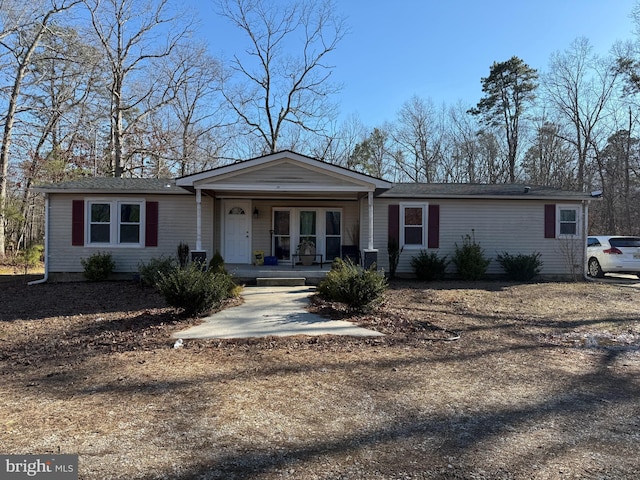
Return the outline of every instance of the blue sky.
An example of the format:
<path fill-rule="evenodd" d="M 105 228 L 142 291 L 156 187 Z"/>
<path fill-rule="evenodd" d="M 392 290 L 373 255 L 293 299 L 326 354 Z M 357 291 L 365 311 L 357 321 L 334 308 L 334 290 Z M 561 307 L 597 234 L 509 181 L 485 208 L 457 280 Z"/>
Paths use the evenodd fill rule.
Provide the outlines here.
<path fill-rule="evenodd" d="M 414 95 L 452 106 L 460 100 L 472 107 L 481 97 L 481 77 L 487 76 L 493 61 L 504 61 L 515 55 L 540 72 L 546 70 L 551 53 L 565 49 L 578 37 L 587 37 L 598 53 L 606 54 L 616 40 L 634 39 L 635 26 L 629 16 L 637 0 L 384 0 L 336 0 L 338 12 L 346 17 L 350 32 L 339 45 L 331 60 L 335 68 L 332 78 L 344 86 L 337 99 L 342 119 L 356 113 L 365 125 L 372 127 L 394 119 L 402 104 Z M 200 13 L 212 54 L 227 57 L 240 50 L 238 33 L 230 30 L 228 23 L 215 15 L 213 3 L 206 0 L 189 0 Z"/>

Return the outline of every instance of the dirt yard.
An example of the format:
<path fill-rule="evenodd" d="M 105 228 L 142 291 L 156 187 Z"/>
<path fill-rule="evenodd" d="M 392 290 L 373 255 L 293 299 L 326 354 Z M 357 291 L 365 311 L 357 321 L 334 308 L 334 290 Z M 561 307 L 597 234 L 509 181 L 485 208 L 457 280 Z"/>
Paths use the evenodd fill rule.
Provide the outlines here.
<path fill-rule="evenodd" d="M 174 349 L 171 333 L 199 320 L 179 318 L 154 292 L 131 283 L 24 285 L 24 276 L 0 278 L 0 453 L 79 453 L 81 479 L 368 479 L 627 479 L 640 477 L 640 289 L 630 281 L 621 283 L 533 284 L 477 283 L 393 284 L 380 310 L 351 320 L 387 334 L 376 339 L 323 337 L 274 338 L 230 341 L 185 341 L 183 348 Z M 331 316 L 345 316 L 333 306 L 314 301 L 313 308 Z"/>

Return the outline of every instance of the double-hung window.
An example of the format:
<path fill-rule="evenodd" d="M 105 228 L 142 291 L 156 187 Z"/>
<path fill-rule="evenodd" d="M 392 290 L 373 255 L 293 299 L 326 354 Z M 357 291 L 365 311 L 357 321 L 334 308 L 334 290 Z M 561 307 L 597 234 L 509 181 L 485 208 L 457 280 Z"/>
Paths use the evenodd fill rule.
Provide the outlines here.
<path fill-rule="evenodd" d="M 89 245 L 112 245 L 134 246 L 142 244 L 142 222 L 143 202 L 137 201 L 105 201 L 97 200 L 87 202 L 88 222 L 87 226 L 88 230 L 87 235 Z"/>
<path fill-rule="evenodd" d="M 401 236 L 400 240 L 401 244 L 404 248 L 424 248 L 426 244 L 426 234 L 427 204 L 400 204 L 400 230 Z"/>
<path fill-rule="evenodd" d="M 141 208 L 140 203 L 119 203 L 119 215 L 120 219 L 118 227 L 119 239 L 119 243 L 124 244 L 140 244 Z"/>
<path fill-rule="evenodd" d="M 111 242 L 111 203 L 89 203 L 89 243 L 110 244 Z"/>
<path fill-rule="evenodd" d="M 580 236 L 579 223 L 579 208 L 575 206 L 569 206 L 557 205 L 557 232 L 559 237 L 576 236 Z"/>

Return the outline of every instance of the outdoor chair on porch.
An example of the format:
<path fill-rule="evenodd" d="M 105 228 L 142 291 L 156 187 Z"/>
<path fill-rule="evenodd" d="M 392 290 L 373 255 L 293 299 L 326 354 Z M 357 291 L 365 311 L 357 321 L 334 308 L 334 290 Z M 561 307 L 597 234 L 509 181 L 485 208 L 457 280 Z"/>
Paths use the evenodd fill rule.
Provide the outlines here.
<path fill-rule="evenodd" d="M 361 259 L 360 251 L 357 245 L 341 245 L 341 257 L 343 260 L 350 259 L 354 265 L 360 265 Z"/>

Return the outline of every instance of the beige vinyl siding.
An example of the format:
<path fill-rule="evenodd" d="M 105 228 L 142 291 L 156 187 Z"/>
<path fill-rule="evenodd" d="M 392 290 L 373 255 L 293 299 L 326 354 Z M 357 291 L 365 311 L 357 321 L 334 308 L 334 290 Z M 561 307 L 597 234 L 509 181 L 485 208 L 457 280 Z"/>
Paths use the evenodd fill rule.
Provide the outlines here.
<path fill-rule="evenodd" d="M 361 185 L 350 179 L 339 176 L 326 174 L 318 170 L 300 166 L 290 162 L 284 162 L 279 164 L 261 168 L 252 169 L 241 173 L 235 172 L 217 177 L 213 183 L 220 186 L 229 185 L 273 185 L 292 184 L 309 185 L 310 188 L 315 189 L 319 186 L 323 186 L 327 188 Z M 210 180 L 201 180 L 195 184 L 208 184 Z"/>
<path fill-rule="evenodd" d="M 544 205 L 553 201 L 467 200 L 423 200 L 427 204 L 436 204 L 440 206 L 439 249 L 429 249 L 451 260 L 455 252 L 456 243 L 461 247 L 464 235 L 473 235 L 484 251 L 486 257 L 491 259 L 487 274 L 499 274 L 503 272 L 496 258 L 502 252 L 513 254 L 530 254 L 540 251 L 543 264 L 541 275 L 562 276 L 570 274 L 569 259 L 566 253 L 567 249 L 576 248 L 578 253 L 573 256 L 580 260 L 585 238 L 569 239 L 544 239 Z M 378 249 L 378 265 L 388 271 L 388 253 L 387 249 L 388 229 L 388 204 L 418 203 L 422 200 L 375 199 L 374 248 Z M 404 249 L 400 256 L 397 273 L 413 274 L 410 261 L 420 250 Z M 451 264 L 447 268 L 452 274 L 455 270 L 455 266 Z M 579 203 L 574 205 L 579 209 L 582 218 L 582 208 Z M 582 224 L 578 227 L 582 236 Z M 557 202 L 567 206 L 567 202 Z M 583 267 L 578 264 L 578 272 Z M 360 221 L 365 221 L 364 214 Z"/>
<path fill-rule="evenodd" d="M 146 262 L 151 258 L 170 255 L 175 256 L 177 245 L 181 242 L 187 243 L 193 251 L 196 245 L 196 208 L 195 195 L 146 195 L 142 196 L 128 195 L 123 196 L 91 195 L 50 194 L 49 241 L 49 269 L 50 273 L 65 272 L 82 272 L 81 258 L 86 258 L 98 252 L 111 252 L 116 265 L 115 273 L 136 272 L 140 262 Z M 117 247 L 71 246 L 72 201 L 92 199 L 118 199 L 120 198 L 159 202 L 158 247 Z M 202 244 L 209 258 L 213 247 L 213 232 L 211 222 L 207 221 L 213 215 L 211 198 L 202 196 L 203 229 L 202 234 Z M 87 221 L 85 211 L 85 231 Z"/>
<path fill-rule="evenodd" d="M 457 200 L 440 203 L 440 250 L 451 258 L 455 252 L 455 243 L 462 245 L 464 235 L 473 235 L 476 241 L 483 248 L 486 257 L 492 259 L 487 272 L 491 274 L 499 274 L 503 272 L 495 257 L 501 253 L 506 252 L 512 254 L 531 254 L 539 251 L 543 265 L 541 275 L 564 275 L 570 272 L 566 256 L 562 251 L 567 245 L 567 239 L 544 239 L 544 205 L 549 202 L 527 201 L 469 201 Z M 585 239 L 581 238 L 570 242 L 576 242 L 581 249 Z M 453 270 L 454 266 L 448 267 Z"/>

